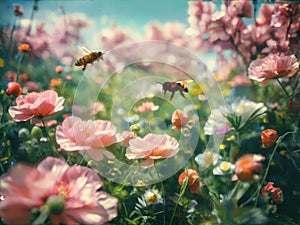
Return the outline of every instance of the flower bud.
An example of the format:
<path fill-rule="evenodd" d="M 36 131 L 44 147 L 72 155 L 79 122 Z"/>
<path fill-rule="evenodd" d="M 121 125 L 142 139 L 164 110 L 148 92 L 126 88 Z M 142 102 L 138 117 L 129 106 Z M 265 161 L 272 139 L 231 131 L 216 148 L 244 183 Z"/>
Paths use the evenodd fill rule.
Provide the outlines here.
<path fill-rule="evenodd" d="M 22 94 L 22 89 L 19 84 L 20 83 L 14 82 L 9 82 L 6 90 L 6 94 L 8 95 L 12 95 L 16 97 L 17 97 Z"/>
<path fill-rule="evenodd" d="M 140 130 L 140 126 L 138 124 L 134 124 L 130 126 L 130 130 L 135 133 L 138 133 Z"/>
<path fill-rule="evenodd" d="M 267 148 L 272 146 L 277 140 L 278 138 L 278 134 L 276 130 L 271 129 L 267 129 L 263 131 L 261 135 L 261 139 L 263 144 L 263 146 Z"/>
<path fill-rule="evenodd" d="M 27 52 L 31 51 L 30 45 L 26 43 L 23 43 L 18 46 L 18 51 L 23 54 L 25 53 L 29 53 Z"/>
<path fill-rule="evenodd" d="M 64 210 L 65 208 L 65 204 L 64 200 L 61 196 L 53 195 L 48 198 L 46 202 L 46 206 L 48 206 L 49 212 L 51 214 L 57 215 L 61 214 Z"/>
<path fill-rule="evenodd" d="M 42 132 L 41 128 L 37 127 L 39 126 L 34 126 L 31 131 L 31 133 L 32 137 L 38 140 L 40 140 L 40 139 L 42 136 Z"/>
<path fill-rule="evenodd" d="M 182 111 L 177 109 L 178 110 L 175 110 L 172 116 L 172 125 L 173 125 L 172 129 L 176 130 L 180 130 L 181 129 L 188 123 L 188 117 L 186 113 Z"/>
<path fill-rule="evenodd" d="M 22 139 L 26 139 L 27 138 L 29 134 L 29 130 L 27 128 L 24 128 L 20 129 L 18 133 L 18 137 Z"/>
<path fill-rule="evenodd" d="M 56 66 L 55 70 L 57 74 L 58 72 L 58 74 L 62 73 L 63 69 L 62 70 L 62 66 Z"/>

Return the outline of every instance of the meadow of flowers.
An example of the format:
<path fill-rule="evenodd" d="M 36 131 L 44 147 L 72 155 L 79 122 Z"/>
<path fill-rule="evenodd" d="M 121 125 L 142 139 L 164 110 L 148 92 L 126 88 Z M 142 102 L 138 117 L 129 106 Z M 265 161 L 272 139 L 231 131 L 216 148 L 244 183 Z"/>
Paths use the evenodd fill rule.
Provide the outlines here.
<path fill-rule="evenodd" d="M 22 4 L 12 4 L 13 16 L 10 24 L 0 24 L 0 120 L 0 224 L 106 224 L 143 225 L 200 224 L 247 225 L 251 224 L 290 225 L 300 224 L 300 134 L 299 130 L 300 92 L 299 86 L 300 32 L 300 6 L 298 2 L 242 1 L 191 1 L 186 3 L 188 8 L 186 23 L 172 21 L 165 23 L 150 21 L 145 27 L 145 33 L 136 33 L 133 28 L 120 26 L 114 22 L 96 32 L 95 43 L 104 54 L 102 59 L 96 60 L 83 71 L 83 66 L 74 66 L 77 60 L 88 53 L 79 53 L 77 46 L 89 46 L 86 32 L 94 21 L 88 15 L 66 12 L 63 2 L 52 15 L 55 19 L 42 21 L 35 19 L 41 9 L 41 1 L 33 0 L 29 18 L 24 22 L 24 9 Z M 213 67 L 208 68 L 205 64 L 211 55 Z M 175 81 L 183 81 L 184 89 L 179 85 Z"/>

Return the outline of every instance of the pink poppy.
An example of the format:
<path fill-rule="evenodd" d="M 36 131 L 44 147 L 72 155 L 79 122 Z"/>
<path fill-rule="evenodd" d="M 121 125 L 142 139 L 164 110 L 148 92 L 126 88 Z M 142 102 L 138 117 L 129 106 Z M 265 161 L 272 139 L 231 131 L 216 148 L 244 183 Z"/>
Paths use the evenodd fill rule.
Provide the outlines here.
<path fill-rule="evenodd" d="M 293 55 L 289 56 L 285 56 L 282 52 L 279 56 L 279 54 L 271 54 L 264 58 L 252 61 L 248 69 L 249 77 L 251 79 L 258 81 L 262 85 L 264 85 L 268 83 L 272 80 L 278 78 L 286 78 L 295 75 L 298 70 L 299 64 L 297 61 L 297 58 Z"/>
<path fill-rule="evenodd" d="M 175 138 L 171 137 L 166 134 L 162 135 L 154 134 L 149 133 L 143 138 L 134 138 L 129 141 L 129 146 L 126 151 L 126 157 L 129 159 L 140 159 L 138 158 L 147 159 L 140 165 L 144 167 L 149 167 L 154 165 L 154 160 L 165 158 L 169 158 L 177 154 L 179 150 L 179 144 Z"/>
<path fill-rule="evenodd" d="M 236 162 L 235 167 L 236 165 L 235 173 L 237 177 L 240 181 L 246 182 L 250 182 L 254 180 L 255 180 L 256 177 L 254 176 L 256 175 L 260 176 L 263 170 L 263 166 L 261 162 L 266 159 L 265 158 L 265 157 L 261 155 L 253 154 L 246 154 L 238 159 Z"/>
<path fill-rule="evenodd" d="M 117 132 L 117 128 L 109 121 L 102 120 L 98 120 L 92 121 L 93 120 L 84 121 L 79 118 L 74 116 L 70 116 L 65 119 L 62 123 L 62 125 L 58 126 L 56 130 L 56 140 L 60 147 L 66 151 L 86 150 L 89 156 L 98 161 L 102 160 L 103 155 L 113 159 L 115 156 L 104 148 L 113 144 L 122 141 Z"/>
<path fill-rule="evenodd" d="M 7 173 L 1 177 L 0 193 L 5 199 L 1 201 L 0 208 L 0 215 L 6 224 L 26 224 L 31 220 L 31 209 L 37 209 L 50 208 L 48 214 L 52 224 L 102 224 L 112 219 L 117 216 L 117 199 L 102 191 L 97 190 L 103 186 L 103 183 L 96 172 L 94 170 L 76 165 L 70 166 L 65 162 L 59 159 L 51 157 L 46 157 L 35 169 L 26 165 L 19 164 L 14 167 Z M 54 212 L 50 210 L 56 206 L 49 202 L 50 197 L 57 197 L 64 202 L 64 207 L 56 207 Z M 45 221 L 40 221 L 40 225 Z"/>
<path fill-rule="evenodd" d="M 51 115 L 63 109 L 64 97 L 58 97 L 56 92 L 52 90 L 48 90 L 40 93 L 34 92 L 30 93 L 24 96 L 19 96 L 16 100 L 16 106 L 11 106 L 8 111 L 15 121 L 26 121 L 33 118 L 38 117 L 43 117 Z"/>
<path fill-rule="evenodd" d="M 142 113 L 155 111 L 159 109 L 159 106 L 158 105 L 154 105 L 154 103 L 152 102 L 145 102 L 143 103 L 135 109 L 135 111 L 140 112 Z"/>

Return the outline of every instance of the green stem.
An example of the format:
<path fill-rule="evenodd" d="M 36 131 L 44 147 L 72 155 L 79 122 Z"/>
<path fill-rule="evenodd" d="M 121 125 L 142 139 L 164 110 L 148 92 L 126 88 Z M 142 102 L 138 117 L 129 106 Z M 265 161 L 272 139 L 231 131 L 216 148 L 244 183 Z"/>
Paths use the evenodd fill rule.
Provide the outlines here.
<path fill-rule="evenodd" d="M 165 191 L 163 183 L 161 179 L 160 178 L 159 173 L 155 165 L 155 164 L 154 162 L 154 166 L 157 173 L 157 175 L 160 181 L 161 185 L 161 190 L 163 198 L 163 225 L 167 224 L 166 223 L 166 213 L 165 215 L 166 202 Z"/>
<path fill-rule="evenodd" d="M 34 220 L 32 224 L 35 225 L 45 224 L 45 222 L 47 219 L 49 215 L 49 211 L 47 207 L 43 207 L 42 205 L 39 216 Z"/>
<path fill-rule="evenodd" d="M 258 187 L 256 199 L 254 205 L 254 207 L 257 207 L 258 200 L 260 192 L 260 191 L 262 187 L 263 186 L 266 179 L 271 166 L 272 161 L 276 151 L 278 149 L 279 145 L 282 141 L 288 134 L 292 134 L 294 132 L 286 132 L 286 133 L 279 137 L 277 141 L 276 142 L 276 146 L 275 146 L 273 151 L 271 155 L 268 163 L 266 169 L 264 176 L 260 184 L 259 186 L 258 184 Z"/>
<path fill-rule="evenodd" d="M 60 157 L 59 153 L 58 153 L 56 148 L 46 128 L 45 123 L 43 119 L 44 118 L 40 118 L 42 122 L 43 126 L 43 131 L 45 135 L 46 135 L 48 140 L 49 140 L 49 144 L 50 148 L 55 156 L 60 158 Z"/>
<path fill-rule="evenodd" d="M 17 81 L 19 84 L 20 72 L 20 67 L 24 57 L 24 53 L 21 53 L 21 55 L 18 62 L 17 73 Z"/>
<path fill-rule="evenodd" d="M 280 86 L 282 88 L 289 100 L 292 100 L 292 98 L 289 94 L 286 89 L 283 85 L 279 79 L 280 78 L 276 78 L 276 79 Z"/>
<path fill-rule="evenodd" d="M 241 183 L 242 182 L 238 181 L 237 182 L 235 186 L 232 191 L 228 194 L 228 198 L 227 196 L 228 200 L 229 200 L 233 197 L 235 193 L 238 189 Z"/>
<path fill-rule="evenodd" d="M 188 175 L 188 171 L 186 168 L 185 173 L 186 173 L 186 177 L 183 182 L 183 185 L 182 185 L 180 190 L 179 197 L 173 211 L 171 219 L 169 225 L 172 225 L 175 215 L 178 205 L 180 201 L 180 200 L 184 194 L 187 187 L 189 178 Z"/>

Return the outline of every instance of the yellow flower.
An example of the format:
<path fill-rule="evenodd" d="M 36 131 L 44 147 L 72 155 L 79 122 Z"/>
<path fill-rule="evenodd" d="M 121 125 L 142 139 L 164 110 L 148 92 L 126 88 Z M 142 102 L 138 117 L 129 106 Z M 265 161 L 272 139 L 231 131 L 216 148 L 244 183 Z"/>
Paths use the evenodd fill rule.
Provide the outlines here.
<path fill-rule="evenodd" d="M 0 58 L 0 67 L 4 67 L 5 63 L 4 59 Z"/>

